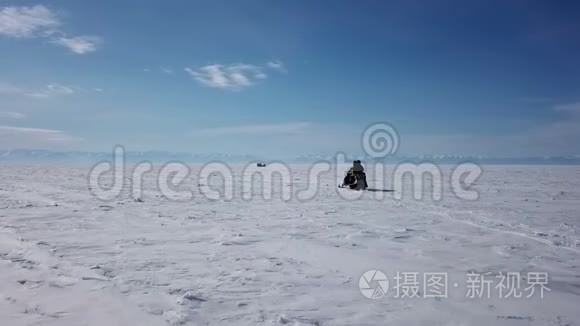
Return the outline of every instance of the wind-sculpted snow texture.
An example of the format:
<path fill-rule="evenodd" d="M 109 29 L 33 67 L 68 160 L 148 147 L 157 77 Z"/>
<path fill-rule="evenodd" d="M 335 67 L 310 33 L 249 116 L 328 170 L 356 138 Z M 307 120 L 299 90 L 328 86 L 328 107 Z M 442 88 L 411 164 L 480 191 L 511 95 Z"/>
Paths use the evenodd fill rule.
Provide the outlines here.
<path fill-rule="evenodd" d="M 238 195 L 231 201 L 206 199 L 197 192 L 191 201 L 172 201 L 157 192 L 155 174 L 146 175 L 144 195 L 138 200 L 129 197 L 128 189 L 113 201 L 103 202 L 89 194 L 87 176 L 90 166 L 54 166 L 0 166 L 0 325 L 337 325 L 580 325 L 580 168 L 571 166 L 488 166 L 474 188 L 480 192 L 480 200 L 467 201 L 454 198 L 446 183 L 442 201 L 416 200 L 410 195 L 396 201 L 391 193 L 381 193 L 384 199 L 375 200 L 376 193 L 365 192 L 360 199 L 345 200 L 336 188 L 341 179 L 330 173 L 322 176 L 319 193 L 310 200 L 281 201 L 275 192 L 273 200 L 264 200 L 258 187 L 250 201 Z M 500 272 L 547 272 L 550 280 L 544 297 L 499 299 L 492 290 L 492 298 L 467 298 L 466 274 L 471 271 L 495 275 Z M 396 272 L 448 272 L 449 298 L 394 298 Z M 368 270 L 379 269 L 390 278 L 391 287 L 385 297 L 376 301 L 365 298 L 359 290 L 359 278 Z M 308 184 L 308 165 L 293 165 L 293 182 L 282 186 L 297 189 Z M 203 187 L 193 176 L 183 186 L 194 190 Z M 386 188 L 369 178 L 370 188 Z M 233 166 L 238 177 L 243 166 Z M 201 166 L 191 166 L 193 175 Z"/>

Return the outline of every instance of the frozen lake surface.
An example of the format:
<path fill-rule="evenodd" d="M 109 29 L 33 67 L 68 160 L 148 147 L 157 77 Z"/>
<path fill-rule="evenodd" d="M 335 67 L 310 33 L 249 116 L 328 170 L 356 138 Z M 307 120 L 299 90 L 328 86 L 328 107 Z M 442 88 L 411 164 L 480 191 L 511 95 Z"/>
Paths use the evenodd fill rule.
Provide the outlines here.
<path fill-rule="evenodd" d="M 378 193 L 363 192 L 360 198 L 346 200 L 336 188 L 338 178 L 331 173 L 322 176 L 318 193 L 309 200 L 281 200 L 275 191 L 273 200 L 264 200 L 258 187 L 248 201 L 237 192 L 233 200 L 211 200 L 197 194 L 189 201 L 175 201 L 158 193 L 154 174 L 147 175 L 141 200 L 132 200 L 127 190 L 112 201 L 104 202 L 89 193 L 87 179 L 89 166 L 0 166 L 0 325 L 421 325 L 580 325 L 580 166 L 486 166 L 475 188 L 480 194 L 479 200 L 467 201 L 456 198 L 445 183 L 442 201 L 418 200 L 409 195 L 397 200 L 392 193 L 382 193 L 383 199 L 374 198 Z M 388 276 L 391 285 L 383 299 L 366 299 L 358 287 L 363 272 L 376 269 Z M 448 297 L 425 298 L 424 273 L 446 273 Z M 500 272 L 521 274 L 521 298 L 500 298 L 498 285 Z M 489 297 L 469 297 L 468 274 L 486 275 L 491 282 Z M 537 272 L 549 275 L 543 299 L 538 289 L 527 299 L 528 274 Z M 404 299 L 395 287 L 397 272 L 418 276 L 417 283 L 400 281 L 401 289 L 418 286 L 417 297 Z M 292 190 L 308 186 L 307 165 L 292 165 Z M 199 166 L 192 166 L 192 176 L 183 186 L 187 188 L 207 187 L 195 178 Z M 370 187 L 383 188 L 373 178 L 369 178 Z M 233 168 L 239 181 L 241 165 Z"/>

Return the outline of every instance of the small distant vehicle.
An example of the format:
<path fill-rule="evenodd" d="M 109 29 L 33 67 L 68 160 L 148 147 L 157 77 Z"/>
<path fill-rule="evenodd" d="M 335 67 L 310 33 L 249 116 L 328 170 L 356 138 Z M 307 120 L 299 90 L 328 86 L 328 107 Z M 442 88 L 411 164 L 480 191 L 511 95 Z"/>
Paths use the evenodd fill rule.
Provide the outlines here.
<path fill-rule="evenodd" d="M 366 179 L 366 175 L 364 172 L 364 168 L 362 165 L 360 160 L 355 160 L 352 165 L 354 166 L 349 169 L 343 181 L 343 184 L 338 186 L 341 188 L 349 188 L 355 190 L 364 190 L 368 188 L 368 185 Z"/>
<path fill-rule="evenodd" d="M 257 163 L 257 167 L 266 167 L 266 164 L 264 163 Z"/>

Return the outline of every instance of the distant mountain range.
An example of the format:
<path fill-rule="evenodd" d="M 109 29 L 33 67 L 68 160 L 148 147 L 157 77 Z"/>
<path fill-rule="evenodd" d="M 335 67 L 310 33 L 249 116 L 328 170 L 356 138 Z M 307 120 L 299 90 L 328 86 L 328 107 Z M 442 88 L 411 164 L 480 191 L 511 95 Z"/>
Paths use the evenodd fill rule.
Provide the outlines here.
<path fill-rule="evenodd" d="M 399 156 L 389 157 L 382 159 L 377 159 L 370 157 L 351 156 L 346 158 L 345 161 L 349 162 L 355 159 L 360 159 L 366 162 L 371 162 L 376 161 L 388 164 L 395 164 L 405 162 L 419 163 L 424 162 L 431 162 L 441 164 L 456 164 L 464 162 L 471 162 L 483 164 L 500 165 L 580 165 L 580 155 L 570 156 L 548 156 L 526 157 L 492 157 L 480 156 L 458 155 L 419 155 L 417 156 Z M 328 155 L 300 155 L 290 161 L 299 162 L 314 162 L 323 160 L 326 161 L 334 161 L 334 156 Z"/>
<path fill-rule="evenodd" d="M 0 150 L 0 162 L 52 162 L 75 163 L 89 163 L 112 159 L 112 152 L 63 151 L 17 149 L 15 150 Z M 202 162 L 216 161 L 233 162 L 247 162 L 259 160 L 255 156 L 247 155 L 215 154 L 197 154 L 163 151 L 125 151 L 126 160 L 131 162 L 142 161 L 162 162 L 167 161 Z"/>
<path fill-rule="evenodd" d="M 464 162 L 472 162 L 484 164 L 533 165 L 548 165 L 552 164 L 569 165 L 580 165 L 580 155 L 572 156 L 556 156 L 511 158 L 455 155 L 431 155 L 429 156 L 399 156 L 378 160 L 368 157 L 350 156 L 346 158 L 345 163 L 355 159 L 362 159 L 367 162 L 380 161 L 390 164 L 405 162 L 432 162 L 442 164 L 454 164 Z M 36 150 L 28 149 L 17 149 L 15 150 L 0 150 L 0 163 L 93 163 L 105 160 L 111 160 L 112 156 L 111 152 L 65 151 Z M 158 162 L 175 161 L 181 161 L 191 163 L 201 163 L 215 161 L 234 163 L 244 163 L 260 161 L 267 162 L 278 158 L 270 158 L 253 155 L 243 155 L 216 153 L 210 154 L 196 154 L 180 152 L 158 151 L 129 151 L 125 153 L 127 161 L 131 162 L 146 161 Z M 305 154 L 297 156 L 285 158 L 281 160 L 290 163 L 311 163 L 319 161 L 327 161 L 334 162 L 336 158 L 332 155 L 316 154 Z"/>

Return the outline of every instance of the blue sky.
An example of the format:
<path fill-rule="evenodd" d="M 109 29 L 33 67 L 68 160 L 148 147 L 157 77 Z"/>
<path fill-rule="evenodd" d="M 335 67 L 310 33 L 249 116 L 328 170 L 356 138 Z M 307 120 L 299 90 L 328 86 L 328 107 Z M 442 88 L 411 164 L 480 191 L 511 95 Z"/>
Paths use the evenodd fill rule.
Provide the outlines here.
<path fill-rule="evenodd" d="M 115 144 L 122 144 L 129 150 L 163 150 L 199 153 L 245 153 L 280 157 L 308 153 L 360 152 L 360 136 L 367 125 L 388 120 L 399 132 L 401 154 L 450 154 L 516 156 L 539 155 L 580 155 L 580 4 L 576 1 L 281 1 L 50 1 L 0 0 L 0 149 L 35 148 L 110 151 Z"/>

